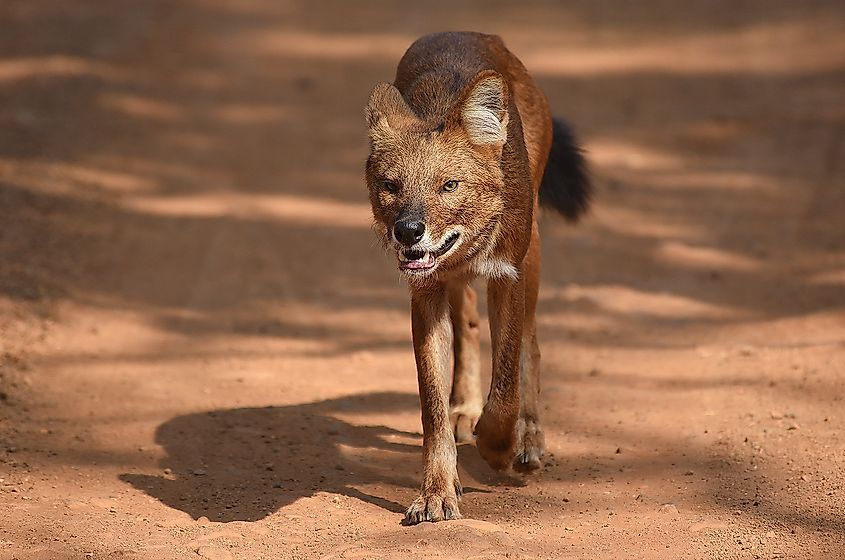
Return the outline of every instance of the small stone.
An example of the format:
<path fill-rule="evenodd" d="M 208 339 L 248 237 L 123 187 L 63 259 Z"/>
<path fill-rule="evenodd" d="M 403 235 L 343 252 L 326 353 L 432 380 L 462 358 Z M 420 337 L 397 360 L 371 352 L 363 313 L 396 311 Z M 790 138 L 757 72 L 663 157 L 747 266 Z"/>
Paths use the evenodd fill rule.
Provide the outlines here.
<path fill-rule="evenodd" d="M 194 469 L 192 472 L 193 475 L 198 476 L 203 476 L 207 474 L 206 470 L 202 469 Z"/>
<path fill-rule="evenodd" d="M 659 511 L 661 513 L 674 515 L 678 515 L 679 513 L 676 505 L 669 503 L 660 506 Z"/>

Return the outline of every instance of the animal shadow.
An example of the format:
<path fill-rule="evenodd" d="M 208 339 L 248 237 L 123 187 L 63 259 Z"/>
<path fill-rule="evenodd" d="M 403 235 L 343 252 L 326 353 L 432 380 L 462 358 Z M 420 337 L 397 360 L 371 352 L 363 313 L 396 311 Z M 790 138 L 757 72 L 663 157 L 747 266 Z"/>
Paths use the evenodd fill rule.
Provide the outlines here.
<path fill-rule="evenodd" d="M 289 406 L 227 409 L 179 416 L 159 425 L 154 439 L 167 454 L 161 461 L 162 474 L 121 474 L 120 479 L 171 507 L 182 511 L 197 519 L 203 516 L 218 522 L 259 520 L 300 498 L 324 491 L 355 497 L 397 513 L 405 511 L 403 506 L 387 499 L 367 494 L 351 485 L 389 484 L 400 488 L 416 488 L 418 483 L 410 466 L 419 463 L 419 444 L 389 441 L 404 438 L 419 438 L 421 434 L 405 432 L 384 426 L 359 426 L 339 419 L 332 414 L 385 413 L 410 410 L 418 407 L 418 396 L 404 393 L 382 392 Z M 362 460 L 354 453 L 355 449 L 379 450 L 378 461 Z"/>

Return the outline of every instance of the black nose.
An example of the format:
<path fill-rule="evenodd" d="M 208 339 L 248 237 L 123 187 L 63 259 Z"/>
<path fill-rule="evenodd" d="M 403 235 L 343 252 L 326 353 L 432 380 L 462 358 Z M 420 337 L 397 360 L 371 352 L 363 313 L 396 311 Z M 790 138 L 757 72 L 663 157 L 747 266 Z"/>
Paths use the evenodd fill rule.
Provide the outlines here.
<path fill-rule="evenodd" d="M 394 235 L 399 242 L 407 246 L 411 246 L 418 242 L 422 238 L 425 231 L 425 223 L 418 221 L 407 221 L 399 220 L 394 225 Z"/>

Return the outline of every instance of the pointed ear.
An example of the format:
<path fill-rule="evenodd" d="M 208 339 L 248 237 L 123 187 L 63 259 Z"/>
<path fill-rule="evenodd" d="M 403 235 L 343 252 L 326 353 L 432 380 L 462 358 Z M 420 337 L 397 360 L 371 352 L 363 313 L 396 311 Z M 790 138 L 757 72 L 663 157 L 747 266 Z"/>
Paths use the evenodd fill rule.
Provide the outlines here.
<path fill-rule="evenodd" d="M 378 83 L 372 92 L 365 111 L 369 131 L 370 147 L 374 150 L 389 143 L 397 129 L 414 118 L 413 112 L 407 104 L 396 87 L 388 83 Z"/>
<path fill-rule="evenodd" d="M 492 70 L 486 70 L 477 74 L 466 89 L 460 105 L 460 123 L 467 133 L 472 143 L 478 145 L 503 146 L 507 140 L 508 108 L 508 95 L 506 83 L 500 74 Z"/>

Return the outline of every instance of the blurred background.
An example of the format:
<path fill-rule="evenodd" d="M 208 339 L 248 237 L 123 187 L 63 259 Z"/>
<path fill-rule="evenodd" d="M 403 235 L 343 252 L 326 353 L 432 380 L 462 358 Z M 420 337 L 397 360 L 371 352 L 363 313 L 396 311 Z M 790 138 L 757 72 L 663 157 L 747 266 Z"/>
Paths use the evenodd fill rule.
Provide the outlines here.
<path fill-rule="evenodd" d="M 293 558 L 464 557 L 833 558 L 845 553 L 841 504 L 845 465 L 841 409 L 845 375 L 845 6 L 837 1 L 545 2 L 307 2 L 263 0 L 103 1 L 3 0 L 0 17 L 0 558 Z M 421 436 L 406 292 L 391 261 L 376 244 L 362 174 L 367 149 L 362 109 L 375 82 L 390 81 L 402 52 L 421 34 L 445 29 L 499 33 L 545 91 L 555 114 L 571 121 L 587 151 L 598 192 L 592 214 L 575 228 L 550 215 L 541 219 L 544 264 L 539 317 L 549 458 L 543 473 L 527 483 L 488 472 L 471 446 L 460 449 L 467 521 L 406 529 L 397 525 L 419 482 Z"/>

